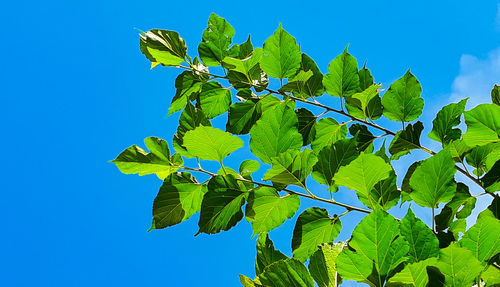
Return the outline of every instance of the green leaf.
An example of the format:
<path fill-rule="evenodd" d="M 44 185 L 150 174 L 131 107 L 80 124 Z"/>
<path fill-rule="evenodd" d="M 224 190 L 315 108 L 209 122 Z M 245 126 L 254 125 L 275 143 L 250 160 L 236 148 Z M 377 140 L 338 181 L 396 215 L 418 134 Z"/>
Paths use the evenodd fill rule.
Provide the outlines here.
<path fill-rule="evenodd" d="M 152 30 L 140 35 L 140 44 L 141 52 L 152 62 L 158 62 L 167 66 L 175 66 L 183 63 L 187 53 L 187 48 L 184 40 L 180 37 L 178 33 L 174 31 L 155 29 Z"/>
<path fill-rule="evenodd" d="M 226 126 L 227 131 L 233 134 L 247 134 L 260 117 L 261 113 L 258 103 L 251 100 L 246 101 L 233 104 L 229 107 L 228 120 Z"/>
<path fill-rule="evenodd" d="M 475 224 L 465 233 L 460 241 L 461 246 L 470 250 L 477 259 L 484 264 L 490 260 L 494 256 L 500 253 L 500 239 L 499 235 L 500 229 L 500 222 L 493 214 L 490 210 L 487 209 L 479 215 Z"/>
<path fill-rule="evenodd" d="M 376 97 L 378 96 L 378 89 L 383 85 L 380 85 L 374 84 L 362 91 L 354 94 L 353 93 L 352 98 L 359 100 L 361 105 L 360 107 L 364 114 L 363 118 L 368 118 L 368 114 L 366 112 L 370 102 Z"/>
<path fill-rule="evenodd" d="M 239 59 L 235 58 L 227 57 L 224 58 L 223 62 L 228 69 L 231 70 L 247 75 L 249 75 L 250 71 L 257 65 L 258 65 L 260 60 L 263 55 L 263 51 L 261 48 L 257 48 L 251 55 L 243 59 Z"/>
<path fill-rule="evenodd" d="M 491 265 L 487 267 L 487 269 L 481 274 L 481 278 L 486 284 L 486 286 L 494 286 L 498 287 L 498 286 L 500 283 L 500 270 L 495 267 Z"/>
<path fill-rule="evenodd" d="M 494 163 L 500 159 L 500 142 L 496 143 L 492 143 L 481 146 L 477 146 L 471 149 L 471 152 L 466 155 L 467 163 L 477 169 L 472 172 L 476 175 L 480 176 L 485 172 L 489 171 L 492 167 Z"/>
<path fill-rule="evenodd" d="M 240 148 L 243 147 L 243 141 L 235 136 L 231 136 L 231 134 L 215 128 L 211 127 L 200 126 L 193 130 L 186 133 L 184 137 L 184 145 L 190 154 L 201 159 L 210 160 L 215 160 L 220 162 L 231 153 Z"/>
<path fill-rule="evenodd" d="M 393 168 L 380 157 L 373 154 L 367 154 L 363 153 L 346 166 L 342 166 L 334 176 L 333 179 L 336 184 L 345 186 L 350 189 L 355 190 L 359 197 L 368 199 L 370 207 L 374 209 L 376 200 L 370 194 L 376 183 L 389 177 Z"/>
<path fill-rule="evenodd" d="M 258 238 L 256 247 L 257 253 L 255 264 L 255 268 L 257 276 L 264 271 L 265 267 L 266 267 L 275 262 L 281 260 L 288 258 L 283 253 L 278 250 L 276 250 L 272 241 L 267 233 L 261 233 Z"/>
<path fill-rule="evenodd" d="M 260 65 L 263 71 L 267 74 L 272 77 L 281 79 L 293 76 L 300 67 L 301 61 L 301 54 L 300 49 L 295 40 L 289 33 L 284 30 L 280 23 L 280 25 L 273 35 L 266 40 L 263 46 L 264 56 L 261 58 Z"/>
<path fill-rule="evenodd" d="M 357 225 L 352 234 L 352 238 L 349 243 L 350 248 L 345 248 L 337 258 L 337 269 L 343 279 L 354 280 L 367 283 L 373 286 L 383 287 L 389 275 L 397 266 L 406 261 L 406 255 L 409 249 L 408 244 L 399 234 L 399 223 L 390 215 L 380 209 L 376 209 L 367 216 Z"/>
<path fill-rule="evenodd" d="M 203 197 L 206 191 L 206 186 L 197 183 L 195 179 L 188 172 L 184 172 L 180 173 L 175 173 L 168 176 L 163 183 L 153 203 L 153 213 L 154 229 L 162 229 L 179 223 L 186 220 L 192 215 L 200 210 Z"/>
<path fill-rule="evenodd" d="M 265 268 L 264 272 L 259 275 L 259 278 L 262 284 L 267 287 L 288 287 L 292 286 L 297 287 L 314 287 L 314 282 L 311 276 L 308 272 L 306 267 L 300 262 L 294 259 L 286 259 L 277 261 L 270 265 Z"/>
<path fill-rule="evenodd" d="M 292 249 L 294 257 L 302 262 L 306 261 L 318 248 L 318 245 L 328 242 L 332 242 L 338 235 L 342 227 L 342 225 L 338 217 L 330 217 L 326 209 L 316 207 L 312 207 L 305 210 L 298 218 L 293 232 L 292 245 Z"/>
<path fill-rule="evenodd" d="M 315 124 L 317 119 L 315 115 L 307 109 L 305 108 L 300 108 L 295 111 L 298 119 L 298 132 L 302 135 L 303 141 L 303 145 L 305 146 L 310 144 L 312 140 L 310 135 L 311 131 Z"/>
<path fill-rule="evenodd" d="M 399 272 L 389 279 L 389 283 L 400 283 L 405 285 L 403 286 L 413 286 L 417 287 L 424 286 L 428 286 L 429 280 L 427 269 L 428 266 L 435 265 L 437 261 L 437 258 L 431 258 L 418 262 L 412 263 L 407 265 Z"/>
<path fill-rule="evenodd" d="M 305 86 L 307 81 L 313 76 L 313 72 L 311 71 L 304 71 L 300 70 L 297 74 L 288 80 L 287 84 L 282 87 L 282 88 L 278 90 L 283 93 L 286 92 L 292 92 L 300 94 L 305 94 Z"/>
<path fill-rule="evenodd" d="M 491 92 L 491 97 L 492 103 L 497 105 L 500 106 L 500 86 L 496 84 L 495 84 Z"/>
<path fill-rule="evenodd" d="M 323 75 L 314 61 L 314 60 L 307 55 L 302 53 L 301 63 L 299 73 L 302 71 L 312 71 L 312 75 L 301 87 L 300 91 L 293 91 L 293 96 L 305 99 L 312 97 L 318 97 L 324 94 L 324 89 L 322 81 L 323 79 Z"/>
<path fill-rule="evenodd" d="M 381 103 L 381 99 L 377 93 L 368 103 L 365 109 L 362 109 L 361 103 L 359 99 L 351 97 L 346 98 L 346 107 L 349 114 L 358 118 L 368 118 L 374 120 L 380 118 L 383 112 L 383 108 Z M 374 84 L 374 79 L 372 76 L 370 71 L 365 66 L 358 71 L 360 82 L 360 90 L 363 91 L 370 87 Z"/>
<path fill-rule="evenodd" d="M 171 157 L 167 142 L 162 139 L 155 137 L 148 137 L 145 140 L 146 147 L 151 151 L 149 153 L 136 145 L 131 146 L 125 150 L 115 159 L 111 161 L 119 168 L 122 173 L 129 174 L 138 174 L 141 176 L 151 174 L 155 174 L 162 180 L 172 173 L 174 173 L 179 168 L 172 166 L 177 164 L 175 162 Z"/>
<path fill-rule="evenodd" d="M 461 287 L 464 286 L 471 286 L 473 282 L 482 271 L 482 267 L 480 263 L 469 250 L 458 246 L 458 244 L 453 244 L 448 247 L 441 250 L 439 260 L 435 265 L 445 277 L 445 286 Z"/>
<path fill-rule="evenodd" d="M 326 243 L 320 245 L 318 250 L 311 256 L 308 268 L 311 275 L 318 284 L 319 287 L 336 287 L 341 283 L 341 279 L 336 269 L 336 260 L 338 256 L 344 247 L 344 243 Z"/>
<path fill-rule="evenodd" d="M 198 76 L 194 73 L 190 71 L 184 71 L 177 77 L 175 81 L 176 93 L 172 100 L 169 110 L 168 116 L 180 110 L 184 109 L 191 96 L 200 92 L 201 90 L 202 84 L 207 78 L 200 76 Z"/>
<path fill-rule="evenodd" d="M 460 129 L 454 128 L 460 124 L 460 120 L 461 116 L 464 112 L 465 108 L 468 98 L 463 100 L 458 103 L 452 103 L 443 107 L 437 114 L 435 119 L 433 121 L 433 129 L 429 134 L 429 138 L 441 142 L 445 145 L 454 140 L 460 139 L 462 133 Z"/>
<path fill-rule="evenodd" d="M 260 165 L 258 161 L 252 160 L 245 160 L 240 164 L 239 171 L 242 176 L 246 176 L 250 175 L 255 172 L 260 168 Z"/>
<path fill-rule="evenodd" d="M 389 152 L 392 154 L 391 157 L 392 160 L 397 160 L 402 156 L 408 154 L 411 150 L 420 148 L 420 136 L 423 129 L 424 128 L 422 122 L 419 121 L 414 124 L 409 124 L 404 130 L 397 132 L 392 141 L 389 147 Z"/>
<path fill-rule="evenodd" d="M 271 163 L 271 159 L 288 150 L 299 150 L 302 146 L 302 136 L 298 133 L 297 126 L 297 117 L 294 111 L 293 104 L 281 103 L 272 109 L 264 110 L 263 115 L 250 130 L 250 148 L 253 154 L 255 155 L 265 163 Z"/>
<path fill-rule="evenodd" d="M 493 166 L 489 172 L 484 175 L 481 179 L 487 191 L 493 193 L 497 191 L 500 191 L 500 161 L 499 159 Z"/>
<path fill-rule="evenodd" d="M 479 145 L 483 145 L 500 141 L 500 106 L 492 104 L 482 104 L 469 111 L 465 111 L 465 121 L 467 125 L 467 130 L 463 137 L 463 139 L 468 146 L 473 147 Z"/>
<path fill-rule="evenodd" d="M 423 161 L 416 169 L 410 179 L 410 185 L 413 190 L 410 194 L 411 197 L 419 206 L 436 208 L 439 202 L 447 202 L 453 198 L 456 189 L 456 185 L 453 179 L 456 172 L 455 163 L 449 151 L 445 149 L 433 156 Z"/>
<path fill-rule="evenodd" d="M 235 32 L 232 26 L 224 19 L 212 12 L 208 21 L 208 28 L 204 30 L 201 42 L 198 47 L 198 51 L 201 58 L 205 65 L 210 66 L 219 66 L 224 58 L 228 55 L 228 50 Z"/>
<path fill-rule="evenodd" d="M 248 201 L 245 212 L 247 221 L 252 222 L 253 234 L 252 236 L 264 232 L 268 232 L 284 223 L 286 219 L 293 217 L 297 210 L 300 204 L 300 198 L 296 195 L 287 195 L 283 197 L 279 196 L 275 189 L 267 187 L 260 187 L 251 192 Z"/>
<path fill-rule="evenodd" d="M 345 166 L 355 159 L 359 155 L 359 151 L 356 148 L 357 142 L 353 139 L 346 139 L 335 142 L 333 145 L 328 145 L 319 152 L 318 157 L 318 162 L 314 165 L 312 175 L 313 178 L 320 183 L 330 186 L 329 190 L 335 189 L 333 178 L 341 166 Z"/>
<path fill-rule="evenodd" d="M 358 143 L 358 146 L 357 146 L 359 150 L 363 151 L 368 150 L 366 151 L 371 152 L 373 151 L 373 147 L 372 142 L 376 139 L 374 135 L 369 131 L 366 125 L 355 123 L 356 124 L 352 124 L 349 128 L 349 133 L 355 137 Z"/>
<path fill-rule="evenodd" d="M 259 66 L 254 66 L 247 75 L 242 73 L 230 70 L 227 75 L 227 78 L 233 87 L 238 90 L 248 89 L 252 87 L 252 85 L 257 92 L 263 91 L 267 86 L 269 82 L 268 76 L 261 70 Z"/>
<path fill-rule="evenodd" d="M 230 174 L 226 176 L 219 175 L 211 178 L 208 184 L 208 191 L 205 195 L 202 202 L 199 223 L 199 230 L 197 234 L 202 233 L 212 234 L 220 232 L 222 230 L 227 231 L 238 223 L 243 217 L 242 207 L 246 200 L 246 193 L 242 191 L 240 186 L 234 176 Z"/>
<path fill-rule="evenodd" d="M 245 276 L 240 274 L 239 276 L 240 280 L 240 284 L 241 283 L 243 287 L 253 287 L 262 286 L 260 285 L 256 285 L 256 283 L 251 279 Z"/>
<path fill-rule="evenodd" d="M 282 153 L 277 157 L 271 159 L 272 167 L 266 173 L 263 179 L 272 181 L 273 183 L 277 183 L 285 185 L 295 185 L 305 187 L 305 181 L 307 177 L 311 172 L 314 165 L 318 159 L 310 149 L 304 149 L 303 151 L 291 150 Z"/>
<path fill-rule="evenodd" d="M 339 124 L 335 119 L 331 118 L 323 118 L 316 123 L 314 127 L 314 139 L 311 144 L 312 149 L 315 153 L 319 153 L 324 147 L 332 144 L 339 140 L 344 139 L 347 133 L 347 125 L 343 124 Z"/>
<path fill-rule="evenodd" d="M 370 200 L 371 199 L 374 203 L 375 202 L 385 210 L 387 210 L 397 204 L 399 200 L 400 196 L 400 192 L 398 189 L 396 182 L 397 177 L 394 171 L 391 171 L 389 177 L 376 183 L 374 187 L 370 192 L 370 199 L 363 197 L 363 195 L 358 194 L 358 197 L 363 204 L 370 206 Z"/>
<path fill-rule="evenodd" d="M 328 67 L 329 73 L 325 74 L 323 79 L 323 83 L 327 93 L 336 97 L 348 97 L 360 91 L 360 81 L 358 71 L 358 65 L 356 59 L 349 54 L 346 46 L 344 52 L 331 61 Z"/>
<path fill-rule="evenodd" d="M 179 125 L 176 133 L 173 139 L 173 145 L 175 150 L 184 156 L 191 158 L 195 156 L 189 153 L 183 145 L 184 134 L 189 131 L 194 129 L 199 126 L 211 126 L 211 124 L 201 109 L 194 106 L 188 102 L 186 106 L 179 119 Z"/>
<path fill-rule="evenodd" d="M 431 229 L 424 223 L 420 219 L 416 218 L 411 209 L 408 209 L 406 216 L 401 220 L 400 227 L 401 236 L 409 243 L 409 262 L 418 262 L 433 257 L 437 257 L 439 254 L 439 241 Z"/>
<path fill-rule="evenodd" d="M 412 73 L 408 70 L 404 76 L 394 82 L 382 98 L 382 104 L 384 107 L 383 113 L 388 119 L 403 122 L 409 122 L 418 118 L 422 113 L 424 104 L 424 100 L 421 96 L 422 91 L 420 83 Z"/>
<path fill-rule="evenodd" d="M 463 219 L 469 216 L 474 208 L 476 202 L 476 198 L 471 195 L 467 186 L 462 183 L 458 183 L 456 191 L 454 197 L 444 206 L 439 215 L 435 216 L 436 228 L 437 231 L 441 231 L 445 230 L 452 225 L 452 223 L 456 217 L 458 219 Z"/>
<path fill-rule="evenodd" d="M 200 105 L 208 119 L 213 118 L 226 112 L 231 104 L 231 94 L 230 90 L 225 88 L 218 82 L 212 81 L 202 85 L 200 96 Z"/>

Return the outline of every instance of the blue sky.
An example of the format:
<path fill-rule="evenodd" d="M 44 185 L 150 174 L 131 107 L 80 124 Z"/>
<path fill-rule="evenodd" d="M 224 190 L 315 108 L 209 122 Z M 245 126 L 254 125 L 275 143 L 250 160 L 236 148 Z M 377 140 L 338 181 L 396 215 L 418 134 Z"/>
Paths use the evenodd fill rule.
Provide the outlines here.
<path fill-rule="evenodd" d="M 324 73 L 330 61 L 349 43 L 349 51 L 362 63 L 366 60 L 376 80 L 386 87 L 410 68 L 422 84 L 426 105 L 422 119 L 427 123 L 424 135 L 430 131 L 430 122 L 439 108 L 448 101 L 469 97 L 472 104 L 487 101 L 492 84 L 500 81 L 500 5 L 498 1 L 391 1 L 331 1 L 319 2 L 269 1 L 263 2 L 203 1 L 22 1 L 3 3 L 0 12 L 0 23 L 3 28 L 0 63 L 2 142 L 3 156 L 0 207 L 0 286 L 238 286 L 238 274 L 253 275 L 255 244 L 249 224 L 243 222 L 231 230 L 217 235 L 193 237 L 197 230 L 197 217 L 169 229 L 147 233 L 151 220 L 152 201 L 161 183 L 156 177 L 123 176 L 109 161 L 130 144 L 142 144 L 144 137 L 158 136 L 170 141 L 175 132 L 178 114 L 165 119 L 174 90 L 174 80 L 179 70 L 164 68 L 149 70 L 149 64 L 139 51 L 137 29 L 162 28 L 178 31 L 187 42 L 190 55 L 194 54 L 211 11 L 226 18 L 236 29 L 235 43 L 243 42 L 250 32 L 255 46 L 259 46 L 282 23 L 285 29 L 298 39 L 302 50 L 314 58 Z M 270 235 L 278 247 L 290 256 L 290 240 L 295 220 L 290 220 Z M 406 172 L 408 160 L 425 156 L 417 152 L 394 164 L 398 173 Z M 225 162 L 230 167 L 248 156 L 248 149 L 244 149 Z M 354 214 L 346 217 L 345 227 L 361 218 Z M 421 209 L 415 212 L 429 222 L 429 210 Z M 424 143 L 435 149 L 439 146 L 425 138 Z M 339 196 L 347 200 L 354 198 L 346 192 Z M 341 208 L 329 208 L 330 213 L 341 212 Z M 340 236 L 343 240 L 349 236 L 347 229 Z M 320 194 L 325 188 L 313 185 Z"/>

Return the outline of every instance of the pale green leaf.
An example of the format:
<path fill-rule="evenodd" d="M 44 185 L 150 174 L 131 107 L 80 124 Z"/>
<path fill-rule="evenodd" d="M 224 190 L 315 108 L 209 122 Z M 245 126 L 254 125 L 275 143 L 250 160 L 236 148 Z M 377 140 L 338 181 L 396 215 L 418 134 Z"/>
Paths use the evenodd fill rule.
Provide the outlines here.
<path fill-rule="evenodd" d="M 201 159 L 210 160 L 215 160 L 220 162 L 231 153 L 240 148 L 243 147 L 243 141 L 237 137 L 218 129 L 212 127 L 200 126 L 193 130 L 186 133 L 184 137 L 184 145 L 190 154 Z"/>
<path fill-rule="evenodd" d="M 422 113 L 424 104 L 424 100 L 421 96 L 422 91 L 420 83 L 414 75 L 408 70 L 404 76 L 392 83 L 387 92 L 382 96 L 382 104 L 384 108 L 383 114 L 391 120 L 403 122 L 409 122 L 418 118 Z"/>
<path fill-rule="evenodd" d="M 333 179 L 335 184 L 345 186 L 357 192 L 358 196 L 363 197 L 368 199 L 370 207 L 374 209 L 377 199 L 372 198 L 370 193 L 374 187 L 376 183 L 389 177 L 393 168 L 380 157 L 373 154 L 367 154 L 363 153 L 346 166 L 342 166 L 334 176 Z"/>
<path fill-rule="evenodd" d="M 447 202 L 453 198 L 456 189 L 456 185 L 453 179 L 456 172 L 455 163 L 449 151 L 445 149 L 425 160 L 415 169 L 410 179 L 410 185 L 413 190 L 410 194 L 411 198 L 420 206 L 436 208 L 439 202 Z"/>
<path fill-rule="evenodd" d="M 498 287 L 500 284 L 500 270 L 492 265 L 491 265 L 487 267 L 487 268 L 481 275 L 481 279 L 485 282 L 487 287 Z"/>
<path fill-rule="evenodd" d="M 354 280 L 367 283 L 373 286 L 382 287 L 388 276 L 397 266 L 406 261 L 409 248 L 407 242 L 400 236 L 399 229 L 399 224 L 395 218 L 380 209 L 376 209 L 362 220 L 356 227 L 352 234 L 352 238 L 349 243 L 350 248 L 345 248 L 337 259 L 337 269 L 343 279 Z"/>
<path fill-rule="evenodd" d="M 301 61 L 301 54 L 300 49 L 295 40 L 289 33 L 284 30 L 280 23 L 280 25 L 273 35 L 266 40 L 263 46 L 264 54 L 260 62 L 260 66 L 265 73 L 272 77 L 281 79 L 293 76 L 300 67 Z"/>
<path fill-rule="evenodd" d="M 465 233 L 460 241 L 460 245 L 465 248 L 469 249 L 478 260 L 483 263 L 489 261 L 492 257 L 500 252 L 500 222 L 493 214 L 490 210 L 487 209 L 479 215 L 475 224 Z"/>
<path fill-rule="evenodd" d="M 247 75 L 251 73 L 249 72 L 257 65 L 258 65 L 261 58 L 263 54 L 263 50 L 261 48 L 257 48 L 251 55 L 243 59 L 239 59 L 235 58 L 227 57 L 224 58 L 223 62 L 228 69 L 231 70 Z"/>
<path fill-rule="evenodd" d="M 484 145 L 489 143 L 500 142 L 500 106 L 492 104 L 481 104 L 469 111 L 465 111 L 465 121 L 467 125 L 467 130 L 463 137 L 463 139 L 468 146 L 473 147 L 479 145 Z"/>
<path fill-rule="evenodd" d="M 258 161 L 254 160 L 245 160 L 240 164 L 239 171 L 242 176 L 252 175 L 251 174 L 257 171 L 260 167 L 260 165 Z"/>
<path fill-rule="evenodd" d="M 319 287 L 336 287 L 340 285 L 341 279 L 336 269 L 336 260 L 343 248 L 345 243 L 326 243 L 320 245 L 318 250 L 311 256 L 308 268 L 311 275 L 317 283 Z"/>
<path fill-rule="evenodd" d="M 418 262 L 412 263 L 407 265 L 399 272 L 389 279 L 389 283 L 397 283 L 402 284 L 405 286 L 413 286 L 415 287 L 428 286 L 429 278 L 427 271 L 427 267 L 436 264 L 438 258 L 431 258 Z M 439 254 L 439 248 L 438 251 Z"/>
<path fill-rule="evenodd" d="M 195 106 L 188 102 L 179 119 L 179 125 L 176 133 L 173 139 L 173 145 L 175 150 L 184 156 L 191 158 L 195 156 L 189 153 L 183 145 L 183 139 L 185 134 L 189 131 L 194 129 L 199 126 L 211 126 L 210 121 L 206 117 L 204 113 L 200 108 L 196 108 Z"/>
<path fill-rule="evenodd" d="M 293 103 L 282 103 L 272 108 L 267 110 L 263 108 L 263 115 L 250 130 L 250 148 L 253 154 L 255 155 L 265 163 L 271 163 L 271 159 L 288 150 L 299 150 L 302 146 L 302 136 L 298 133 L 297 126 L 297 117 L 294 111 Z"/>
<path fill-rule="evenodd" d="M 307 177 L 311 172 L 314 165 L 318 159 L 310 149 L 305 149 L 302 151 L 290 150 L 283 153 L 276 157 L 271 159 L 272 167 L 266 173 L 263 179 L 268 180 L 284 185 L 295 185 L 303 187 L 305 186 L 305 181 Z"/>
<path fill-rule="evenodd" d="M 284 223 L 286 219 L 292 218 L 297 211 L 301 201 L 297 195 L 287 195 L 283 197 L 279 196 L 275 189 L 268 187 L 259 187 L 250 193 L 245 211 L 246 219 L 252 223 L 253 235 L 262 233 L 263 232 L 268 232 Z"/>
<path fill-rule="evenodd" d="M 373 84 L 364 90 L 360 92 L 356 93 L 352 95 L 352 98 L 357 99 L 360 101 L 362 111 L 365 111 L 365 113 L 363 118 L 367 118 L 368 116 L 366 113 L 369 104 L 372 100 L 373 98 L 377 97 L 378 93 L 378 90 L 382 85 Z"/>
<path fill-rule="evenodd" d="M 340 220 L 336 217 L 330 217 L 326 209 L 316 207 L 312 207 L 302 212 L 298 218 L 293 232 L 292 245 L 292 249 L 294 257 L 302 262 L 306 261 L 318 248 L 320 244 L 333 241 L 338 235 L 342 227 Z"/>

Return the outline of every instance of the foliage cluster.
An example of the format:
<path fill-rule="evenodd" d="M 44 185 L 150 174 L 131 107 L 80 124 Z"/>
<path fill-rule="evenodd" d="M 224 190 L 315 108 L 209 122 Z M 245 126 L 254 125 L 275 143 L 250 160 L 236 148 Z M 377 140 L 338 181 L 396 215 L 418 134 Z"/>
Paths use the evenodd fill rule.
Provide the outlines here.
<path fill-rule="evenodd" d="M 140 50 L 153 65 L 172 66 L 183 70 L 175 81 L 176 92 L 169 109 L 169 115 L 180 111 L 178 130 L 171 141 L 175 154 L 165 140 L 153 136 L 144 140 L 148 151 L 134 145 L 126 149 L 113 161 L 124 174 L 156 174 L 163 182 L 154 201 L 152 229 L 161 229 L 183 222 L 199 211 L 199 233 L 212 234 L 229 230 L 244 218 L 252 224 L 254 235 L 258 235 L 254 280 L 240 274 L 242 286 L 315 286 L 338 286 L 342 280 L 353 280 L 375 286 L 492 286 L 500 283 L 499 257 L 500 245 L 499 197 L 500 183 L 500 86 L 494 86 L 491 101 L 466 111 L 467 99 L 444 106 L 435 117 L 429 137 L 442 144 L 442 150 L 435 152 L 421 145 L 419 140 L 425 125 L 419 120 L 424 106 L 421 85 L 410 70 L 384 90 L 375 81 L 366 65 L 359 69 L 357 61 L 346 49 L 329 64 L 328 73 L 322 74 L 315 61 L 301 51 L 295 39 L 280 26 L 265 42 L 262 48 L 254 48 L 250 38 L 242 44 L 231 44 L 236 30 L 222 18 L 212 13 L 198 49 L 198 56 L 193 58 L 188 55 L 185 41 L 174 31 L 154 29 L 140 34 Z M 346 212 L 337 216 L 329 214 L 327 208 L 309 207 L 298 216 L 291 241 L 293 257 L 289 258 L 275 248 L 267 233 L 294 216 L 299 207 L 301 198 L 341 206 Z M 432 209 L 433 223 L 430 228 L 409 210 L 404 218 L 396 219 L 386 210 L 407 201 Z M 425 150 L 431 156 L 410 165 L 400 187 L 391 162 L 416 149 Z M 350 212 L 366 212 L 366 217 L 356 226 L 350 239 L 344 242 L 334 242 L 344 223 L 341 217 Z M 237 171 L 223 165 L 224 158 L 246 145 L 259 160 L 244 160 Z M 478 196 L 491 196 L 494 200 L 488 208 L 481 212 L 475 224 L 466 231 L 466 218 L 470 216 Z M 366 209 L 335 200 L 335 194 L 341 185 L 353 191 Z M 328 187 L 331 198 L 320 197 L 308 188 L 305 180 L 310 178 Z M 455 179 L 457 172 L 467 176 L 483 192 L 472 196 L 467 185 Z M 375 122 L 382 117 L 401 123 L 402 130 L 390 131 Z M 340 109 L 321 104 L 317 97 L 338 97 Z M 225 131 L 211 126 L 212 118 L 228 115 Z M 220 162 L 221 170 L 212 172 L 202 168 L 202 160 Z M 252 175 L 261 168 L 267 168 L 263 180 L 256 180 Z M 209 180 L 200 183 L 195 177 L 196 172 L 209 175 Z M 189 167 L 183 161 L 192 158 L 197 159 L 197 166 Z M 280 89 L 272 90 L 268 84 L 279 80 Z M 460 130 L 463 114 L 467 131 Z M 247 144 L 240 137 L 248 134 L 250 139 Z M 218 76 L 208 68 L 223 72 Z M 315 114 L 319 107 L 325 112 Z M 332 113 L 344 120 L 334 119 Z M 434 216 L 435 208 L 441 212 Z"/>

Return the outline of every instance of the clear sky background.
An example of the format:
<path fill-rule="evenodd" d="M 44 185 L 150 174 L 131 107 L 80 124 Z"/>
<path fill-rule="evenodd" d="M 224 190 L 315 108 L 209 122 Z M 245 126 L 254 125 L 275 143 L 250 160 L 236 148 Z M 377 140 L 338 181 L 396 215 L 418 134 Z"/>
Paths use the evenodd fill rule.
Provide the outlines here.
<path fill-rule="evenodd" d="M 137 28 L 144 30 L 159 28 L 177 30 L 187 42 L 189 55 L 194 55 L 211 11 L 225 18 L 236 30 L 235 43 L 243 42 L 250 32 L 255 47 L 260 45 L 282 23 L 285 29 L 298 39 L 302 50 L 314 58 L 324 73 L 330 61 L 349 43 L 349 49 L 361 65 L 366 60 L 376 80 L 386 88 L 409 68 L 420 79 L 426 104 L 422 118 L 426 126 L 423 136 L 431 130 L 430 122 L 440 107 L 450 101 L 470 97 L 471 106 L 489 100 L 489 92 L 494 82 L 500 82 L 500 7 L 498 1 L 362 1 L 265 1 L 261 2 L 213 1 L 16 1 L 1 3 L 0 23 L 3 30 L 0 48 L 1 100 L 0 109 L 2 160 L 0 167 L 0 286 L 238 286 L 238 274 L 254 275 L 255 238 L 251 239 L 251 226 L 244 221 L 228 232 L 212 235 L 193 236 L 197 231 L 197 216 L 177 226 L 149 233 L 152 202 L 161 183 L 155 176 L 122 175 L 110 161 L 131 144 L 141 144 L 147 136 L 159 136 L 171 142 L 179 114 L 165 118 L 174 90 L 173 84 L 178 71 L 173 68 L 148 69 L 150 64 L 140 52 Z M 290 256 L 290 242 L 295 218 L 270 234 L 278 248 Z M 398 174 L 405 174 L 409 160 L 424 157 L 422 153 L 417 152 L 394 164 Z M 233 167 L 249 154 L 247 147 L 229 158 L 226 164 Z M 344 226 L 354 225 L 361 215 L 352 214 L 345 217 Z M 430 222 L 430 210 L 416 209 L 415 213 Z M 347 202 L 353 198 L 352 192 L 344 192 L 338 196 Z M 314 191 L 324 195 L 325 187 L 313 185 Z M 423 143 L 436 149 L 439 145 L 423 138 Z M 338 239 L 348 239 L 350 230 L 346 228 Z M 328 207 L 331 214 L 341 212 L 339 208 Z M 403 216 L 404 211 L 391 211 L 395 216 Z M 310 205 L 304 200 L 302 210 Z"/>

